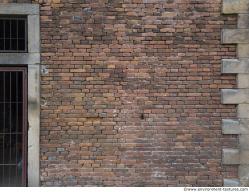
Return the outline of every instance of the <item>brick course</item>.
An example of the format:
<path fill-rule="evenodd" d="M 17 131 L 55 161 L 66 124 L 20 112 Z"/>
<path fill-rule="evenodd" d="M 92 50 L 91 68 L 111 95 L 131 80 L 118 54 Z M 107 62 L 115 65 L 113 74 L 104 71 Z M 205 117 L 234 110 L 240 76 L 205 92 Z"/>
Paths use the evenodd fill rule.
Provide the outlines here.
<path fill-rule="evenodd" d="M 37 0 L 41 7 L 41 29 L 42 67 L 46 69 L 41 78 L 41 186 L 223 186 L 223 178 L 237 178 L 237 165 L 222 165 L 222 148 L 233 148 L 237 146 L 237 137 L 232 135 L 222 135 L 221 126 L 221 119 L 231 119 L 236 117 L 236 105 L 221 105 L 220 88 L 236 88 L 236 77 L 232 75 L 221 75 L 221 59 L 236 58 L 236 45 L 221 45 L 221 28 L 236 28 L 237 17 L 232 15 L 228 16 L 221 15 L 221 0 L 113 0 Z"/>

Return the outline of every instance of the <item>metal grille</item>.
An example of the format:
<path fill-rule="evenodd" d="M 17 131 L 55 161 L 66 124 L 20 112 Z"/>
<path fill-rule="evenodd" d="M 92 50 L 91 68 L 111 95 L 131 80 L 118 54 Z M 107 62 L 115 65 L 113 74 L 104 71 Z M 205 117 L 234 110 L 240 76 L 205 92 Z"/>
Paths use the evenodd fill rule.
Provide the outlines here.
<path fill-rule="evenodd" d="M 25 186 L 26 184 L 27 141 L 27 123 L 26 94 L 26 68 L 5 68 L 1 67 L 0 70 L 0 132 L 0 186 Z"/>
<path fill-rule="evenodd" d="M 1 16 L 0 19 L 0 52 L 27 52 L 27 17 L 19 16 L 11 16 L 13 17 L 7 16 Z"/>

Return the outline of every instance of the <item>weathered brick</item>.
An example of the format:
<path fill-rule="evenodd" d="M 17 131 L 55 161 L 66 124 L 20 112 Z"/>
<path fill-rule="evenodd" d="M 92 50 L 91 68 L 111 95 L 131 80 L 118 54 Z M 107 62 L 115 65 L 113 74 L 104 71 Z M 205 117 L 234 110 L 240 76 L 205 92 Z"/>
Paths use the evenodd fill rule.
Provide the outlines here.
<path fill-rule="evenodd" d="M 239 141 L 232 135 L 222 136 L 221 125 L 222 119 L 235 119 L 237 108 L 233 105 L 222 105 L 221 100 L 220 89 L 236 87 L 236 79 L 235 75 L 221 75 L 221 59 L 236 58 L 236 45 L 221 45 L 220 28 L 236 28 L 236 17 L 231 15 L 223 16 L 221 12 L 222 4 L 221 0 L 203 1 L 169 0 L 105 0 L 72 0 L 68 1 L 58 0 L 32 0 L 32 3 L 39 3 L 41 10 L 41 65 L 46 67 L 47 72 L 41 75 L 41 96 L 46 104 L 41 106 L 41 186 L 212 186 L 223 186 L 223 178 L 236 178 L 238 167 L 222 165 L 221 148 L 234 148 Z"/>

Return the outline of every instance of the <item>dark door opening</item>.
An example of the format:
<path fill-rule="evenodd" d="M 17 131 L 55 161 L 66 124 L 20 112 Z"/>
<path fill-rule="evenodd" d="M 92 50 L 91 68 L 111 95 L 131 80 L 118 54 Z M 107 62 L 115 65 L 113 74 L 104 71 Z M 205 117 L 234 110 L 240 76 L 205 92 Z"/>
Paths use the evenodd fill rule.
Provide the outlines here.
<path fill-rule="evenodd" d="M 27 69 L 24 67 L 0 67 L 0 186 L 8 187 L 9 186 L 26 186 L 27 180 L 27 137 Z"/>

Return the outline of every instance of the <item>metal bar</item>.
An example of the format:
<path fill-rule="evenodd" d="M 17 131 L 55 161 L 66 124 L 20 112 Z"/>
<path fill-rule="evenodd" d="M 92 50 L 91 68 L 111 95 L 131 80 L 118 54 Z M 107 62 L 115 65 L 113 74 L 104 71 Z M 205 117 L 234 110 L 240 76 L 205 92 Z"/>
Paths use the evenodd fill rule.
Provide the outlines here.
<path fill-rule="evenodd" d="M 3 152 L 4 144 L 4 139 L 3 141 L 4 137 L 3 139 L 4 135 L 3 134 L 3 137 L 1 137 L 2 147 L 1 154 L 2 152 L 1 157 L 2 163 L 4 163 L 4 156 Z M 1 187 L 2 186 L 4 182 L 4 178 L 2 174 L 1 173 L 0 181 L 1 179 L 0 183 L 1 181 L 0 185 L 1 183 Z M 3 78 L 1 82 L 3 86 L 2 89 L 4 88 L 4 80 Z M 1 166 L 1 169 L 3 169 L 3 166 Z M 0 109 L 3 110 L 3 108 Z M 2 170 L 1 170 L 2 172 L 4 171 Z M 1 131 L 3 131 L 2 129 Z"/>
<path fill-rule="evenodd" d="M 28 35 L 27 37 L 28 33 L 27 35 L 28 31 L 27 33 L 28 25 L 27 20 L 28 19 L 24 20 L 25 26 L 25 30 L 24 28 L 25 32 L 24 30 L 25 36 L 25 43 L 24 41 L 25 45 L 25 49 L 24 49 L 26 53 L 28 50 Z"/>
<path fill-rule="evenodd" d="M 23 174 L 23 179 L 22 183 L 24 187 L 25 186 L 27 185 L 27 127 L 28 129 L 27 109 L 28 108 L 27 105 L 27 68 L 23 68 L 23 83 L 22 81 L 23 90 L 22 94 L 23 104 L 22 109 L 23 107 L 23 157 L 22 155 L 23 161 L 23 168 L 22 166 Z"/>
<path fill-rule="evenodd" d="M 5 103 L 3 106 L 3 118 L 4 116 L 3 121 L 3 133 L 5 133 Z M 4 96 L 3 100 L 5 101 L 5 72 L 3 72 L 3 86 L 4 84 L 3 88 Z M 5 146 L 4 147 L 5 143 L 5 136 L 4 134 L 3 141 L 3 163 L 5 163 L 5 156 L 4 152 Z M 4 165 L 3 167 L 3 171 L 2 175 L 3 179 L 3 184 L 4 182 Z"/>
<path fill-rule="evenodd" d="M 17 32 L 16 36 L 17 34 L 16 38 L 17 36 L 17 46 L 16 44 L 17 48 L 18 51 L 18 39 L 19 41 L 18 37 L 19 33 L 18 26 L 19 22 L 17 20 L 16 24 L 17 23 L 16 29 L 18 30 L 16 30 Z"/>
<path fill-rule="evenodd" d="M 3 147 L 2 152 L 2 163 L 4 163 L 4 135 L 3 134 L 2 141 L 3 143 L 2 142 L 3 146 L 1 147 Z M 1 183 L 4 184 L 4 166 L 2 166 L 2 174 Z M 2 81 L 3 85 L 3 94 L 4 92 L 5 83 L 4 78 L 4 72 L 2 72 L 3 74 L 3 83 Z M 4 98 L 4 93 L 3 95 L 3 100 Z M 3 133 L 4 134 L 4 128 L 3 131 L 2 129 Z M 1 107 L 4 107 L 4 103 L 3 106 Z M 3 129 L 4 127 L 4 126 L 3 124 Z M 4 117 L 3 120 L 4 122 Z"/>
<path fill-rule="evenodd" d="M 12 119 L 11 116 L 12 118 L 11 110 L 12 112 L 11 108 L 12 108 L 11 104 L 9 104 L 9 111 L 10 109 L 9 114 L 9 130 L 11 134 L 11 119 Z M 12 88 L 11 84 L 11 80 L 12 72 L 10 72 L 9 81 L 9 88 L 10 94 L 9 96 L 10 98 L 9 98 L 11 102 L 11 87 Z M 8 142 L 10 143 L 9 148 L 10 148 L 9 151 L 10 155 L 9 153 L 9 160 L 11 163 L 11 135 L 9 137 L 10 141 Z M 9 179 L 8 183 L 10 187 L 11 184 L 11 169 L 9 166 Z"/>
<path fill-rule="evenodd" d="M 18 155 L 17 150 L 18 150 L 17 148 L 18 138 L 18 134 L 17 135 L 16 133 L 16 147 L 15 146 L 16 150 L 15 148 L 16 152 L 16 162 L 15 160 L 16 164 L 16 176 L 15 174 L 16 178 L 16 182 L 18 186 L 18 164 L 17 153 Z M 18 80 L 19 72 L 17 72 L 16 75 L 16 97 L 15 99 L 17 103 L 18 100 Z M 16 106 L 16 130 L 15 128 L 16 132 L 17 133 L 18 133 L 18 104 Z"/>
<path fill-rule="evenodd" d="M 6 20 L 4 20 L 3 23 L 3 31 L 4 35 L 3 33 L 4 37 L 4 50 L 6 49 L 5 46 L 6 48 L 5 43 L 5 39 L 6 37 L 5 32 L 5 28 Z"/>
<path fill-rule="evenodd" d="M 10 50 L 12 50 L 11 40 L 12 32 L 11 34 L 11 29 L 12 21 L 14 20 L 10 20 L 9 22 L 10 26 L 10 43 L 9 41 L 10 46 Z"/>

